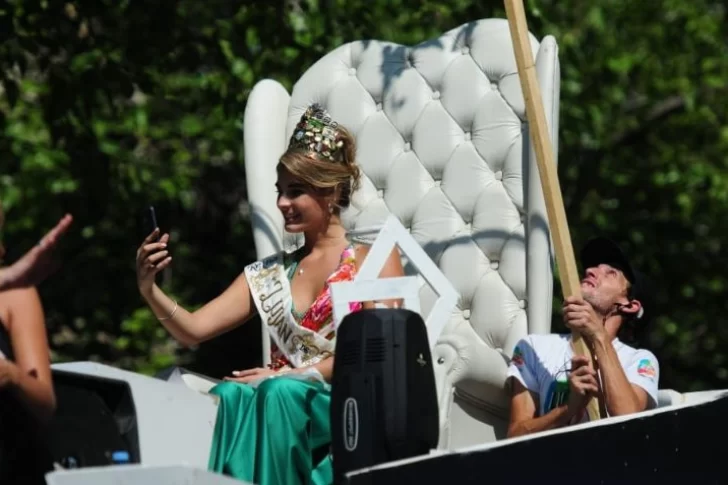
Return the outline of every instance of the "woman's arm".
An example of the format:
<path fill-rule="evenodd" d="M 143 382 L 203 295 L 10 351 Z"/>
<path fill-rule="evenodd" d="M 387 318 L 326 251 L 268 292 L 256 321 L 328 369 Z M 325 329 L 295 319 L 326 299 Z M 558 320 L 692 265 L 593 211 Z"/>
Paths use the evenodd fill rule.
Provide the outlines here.
<path fill-rule="evenodd" d="M 401 277 L 404 276 L 404 272 L 401 261 L 401 256 L 396 246 L 391 253 L 380 273 L 379 278 Z M 358 268 L 361 268 L 369 253 L 371 245 L 357 245 L 355 247 L 356 263 Z M 401 299 L 394 299 L 377 302 L 391 308 L 395 307 L 399 307 L 403 304 Z M 375 308 L 375 302 L 367 301 L 362 304 L 365 309 Z"/>
<path fill-rule="evenodd" d="M 6 381 L 6 385 L 32 413 L 36 418 L 46 423 L 54 414 L 56 403 L 50 366 L 50 359 L 43 308 L 37 290 L 31 287 L 3 293 L 0 298 L 8 305 L 8 320 L 7 324 L 15 358 L 15 363 L 8 361 L 2 362 L 6 372 L 12 377 Z"/>
<path fill-rule="evenodd" d="M 222 294 L 199 309 L 193 312 L 188 311 L 170 298 L 154 283 L 150 292 L 142 295 L 156 316 L 173 337 L 181 343 L 188 346 L 195 345 L 220 335 L 241 325 L 250 319 L 257 311 L 252 298 L 245 274 L 241 274 Z"/>
<path fill-rule="evenodd" d="M 37 245 L 32 248 L 17 261 L 9 267 L 0 269 L 0 291 L 6 291 L 34 286 L 40 284 L 55 268 L 52 257 L 59 240 L 71 225 L 73 218 L 67 213 L 41 240 Z"/>
<path fill-rule="evenodd" d="M 242 274 L 219 296 L 195 312 L 189 312 L 165 294 L 155 283 L 155 275 L 171 265 L 172 259 L 168 248 L 169 234 L 164 234 L 156 240 L 160 233 L 158 227 L 145 239 L 137 252 L 137 282 L 140 293 L 155 315 L 174 338 L 184 345 L 192 346 L 224 333 L 244 323 L 255 314 L 256 310 L 246 277 Z"/>

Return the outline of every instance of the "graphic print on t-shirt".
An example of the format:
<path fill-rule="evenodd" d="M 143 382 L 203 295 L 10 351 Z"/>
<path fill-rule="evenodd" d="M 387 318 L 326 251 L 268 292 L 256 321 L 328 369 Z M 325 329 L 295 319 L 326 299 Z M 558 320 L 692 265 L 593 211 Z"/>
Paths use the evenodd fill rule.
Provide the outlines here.
<path fill-rule="evenodd" d="M 516 346 L 512 357 L 512 363 L 519 367 L 523 366 L 525 362 L 524 363 L 524 359 L 523 352 L 519 346 Z"/>
<path fill-rule="evenodd" d="M 637 369 L 637 373 L 641 376 L 649 378 L 654 379 L 656 372 L 654 367 L 652 364 L 650 359 L 640 359 Z"/>
<path fill-rule="evenodd" d="M 569 392 L 570 390 L 567 377 L 563 374 L 562 374 L 552 381 L 548 388 L 546 395 L 544 410 L 544 414 L 562 405 L 564 405 L 568 402 Z"/>

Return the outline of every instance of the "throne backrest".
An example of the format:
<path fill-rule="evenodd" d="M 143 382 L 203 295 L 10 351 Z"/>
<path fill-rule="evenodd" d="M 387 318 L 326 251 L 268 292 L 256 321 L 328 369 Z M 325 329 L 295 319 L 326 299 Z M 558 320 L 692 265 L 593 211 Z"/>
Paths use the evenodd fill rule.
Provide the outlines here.
<path fill-rule="evenodd" d="M 322 104 L 337 121 L 353 132 L 357 143 L 357 160 L 363 172 L 362 187 L 353 195 L 351 207 L 342 214 L 346 227 L 353 230 L 381 225 L 391 213 L 397 216 L 459 292 L 460 301 L 435 350 L 436 372 L 445 416 L 455 397 L 503 418 L 507 410 L 504 386 L 507 362 L 517 341 L 530 332 L 550 332 L 552 285 L 552 264 L 550 238 L 536 162 L 529 141 L 524 102 L 506 19 L 486 19 L 462 25 L 437 38 L 411 47 L 373 40 L 352 42 L 335 49 L 311 66 L 295 85 L 290 99 L 268 80 L 252 91 L 246 111 L 246 168 L 258 256 L 301 243 L 294 235 L 283 234 L 281 217 L 275 208 L 275 164 L 303 111 L 314 102 Z M 530 37 L 547 118 L 556 149 L 558 127 L 559 73 L 557 46 L 552 36 L 540 42 Z M 421 290 L 421 310 L 426 314 L 437 297 L 426 284 Z"/>

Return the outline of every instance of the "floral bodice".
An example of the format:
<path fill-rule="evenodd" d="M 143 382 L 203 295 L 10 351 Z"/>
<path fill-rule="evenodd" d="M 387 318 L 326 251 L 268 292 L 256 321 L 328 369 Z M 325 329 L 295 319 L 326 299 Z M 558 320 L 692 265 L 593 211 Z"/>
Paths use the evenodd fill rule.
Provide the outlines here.
<path fill-rule="evenodd" d="M 335 271 L 327 278 L 323 289 L 306 312 L 297 313 L 294 308 L 290 309 L 296 320 L 301 326 L 319 333 L 329 327 L 333 317 L 333 307 L 331 297 L 330 285 L 337 282 L 353 280 L 357 271 L 354 248 L 350 244 L 342 253 L 339 265 Z M 278 350 L 276 346 L 271 344 L 271 362 L 270 367 L 277 370 L 291 366 L 283 353 Z M 284 264 L 288 270 L 289 280 L 293 277 L 298 261 L 296 252 L 285 255 Z M 350 307 L 352 312 L 360 310 L 363 305 L 359 302 L 351 302 Z M 325 335 L 325 339 L 332 340 L 335 336 L 335 332 L 331 330 Z"/>

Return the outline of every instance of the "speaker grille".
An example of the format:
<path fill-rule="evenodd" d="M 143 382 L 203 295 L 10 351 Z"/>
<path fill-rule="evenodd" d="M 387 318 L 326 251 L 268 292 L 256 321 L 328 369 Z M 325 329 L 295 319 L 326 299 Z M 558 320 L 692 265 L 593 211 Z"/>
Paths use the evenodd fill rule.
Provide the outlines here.
<path fill-rule="evenodd" d="M 385 360 L 385 338 L 368 338 L 366 341 L 366 345 L 365 358 L 366 362 L 380 362 Z"/>
<path fill-rule="evenodd" d="M 337 353 L 337 359 L 340 359 L 343 364 L 348 365 L 353 365 L 357 364 L 360 359 L 361 353 L 361 345 L 360 341 L 356 340 L 350 340 L 341 342 L 341 349 Z"/>

